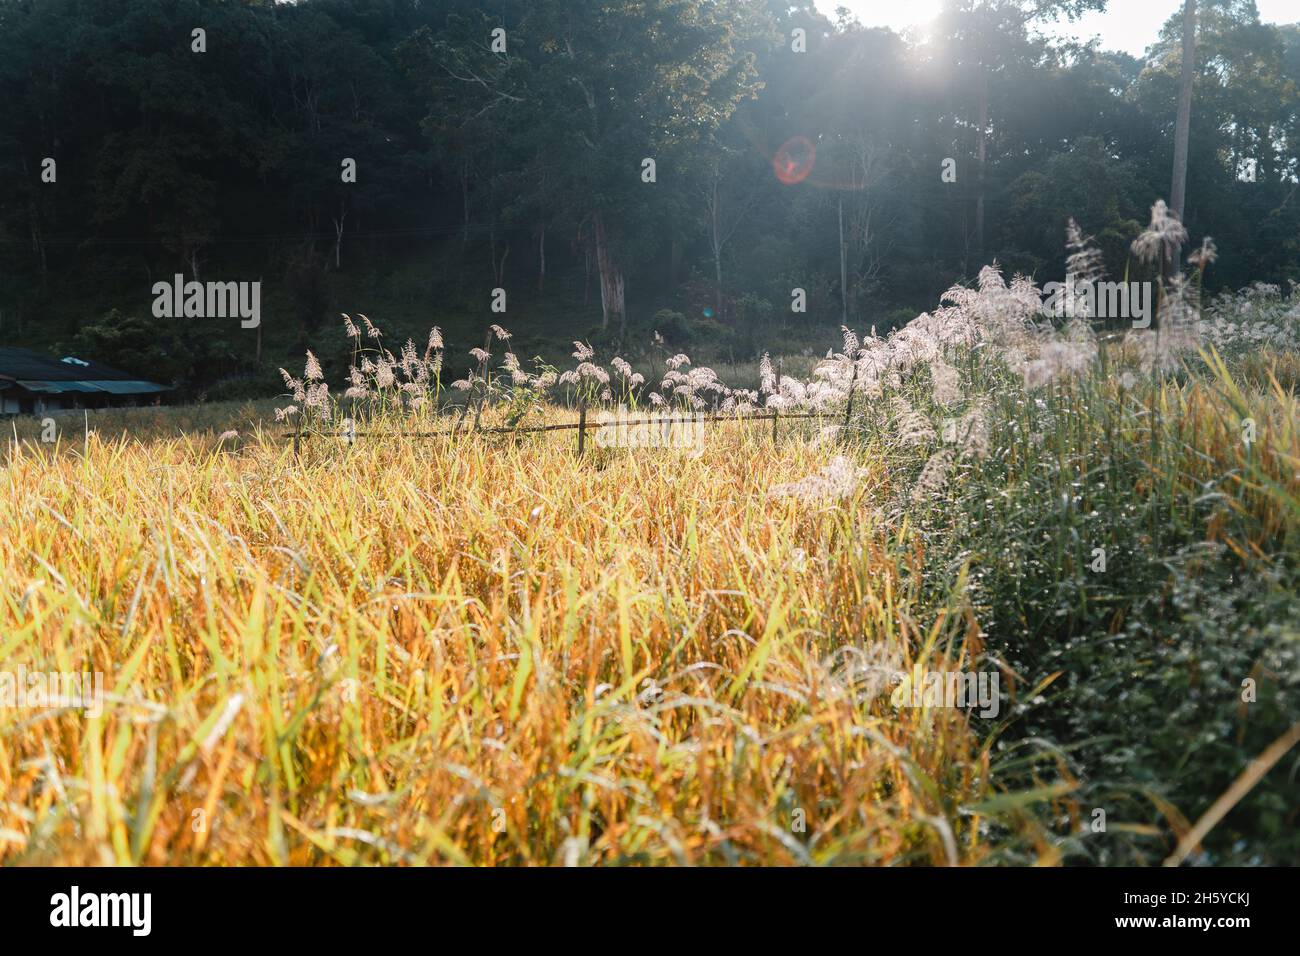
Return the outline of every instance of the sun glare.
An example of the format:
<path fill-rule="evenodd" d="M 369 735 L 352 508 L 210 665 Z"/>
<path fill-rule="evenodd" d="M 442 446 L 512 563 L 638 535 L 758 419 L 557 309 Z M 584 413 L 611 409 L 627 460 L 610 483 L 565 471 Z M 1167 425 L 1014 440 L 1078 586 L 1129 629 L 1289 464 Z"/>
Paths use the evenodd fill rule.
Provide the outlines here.
<path fill-rule="evenodd" d="M 941 11 L 942 0 L 911 0 L 907 3 L 901 4 L 887 0 L 816 0 L 816 7 L 828 16 L 834 18 L 836 8 L 845 7 L 866 26 L 884 26 L 900 32 L 913 27 L 926 28 Z"/>

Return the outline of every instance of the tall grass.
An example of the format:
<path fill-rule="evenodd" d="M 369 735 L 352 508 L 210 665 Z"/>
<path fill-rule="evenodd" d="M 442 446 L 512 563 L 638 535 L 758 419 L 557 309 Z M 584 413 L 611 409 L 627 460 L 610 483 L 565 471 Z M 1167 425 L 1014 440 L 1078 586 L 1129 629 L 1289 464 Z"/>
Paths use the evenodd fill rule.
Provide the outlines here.
<path fill-rule="evenodd" d="M 1028 684 L 1052 680 L 1041 699 L 1020 700 L 999 744 L 1017 754 L 1016 770 L 994 763 L 1002 786 L 1031 786 L 1044 772 L 1078 781 L 1073 794 L 1087 814 L 1104 810 L 1107 830 L 1057 828 L 1064 857 L 1106 863 L 1158 863 L 1255 757 L 1300 720 L 1300 509 L 1300 442 L 1297 438 L 1297 399 L 1268 372 L 1274 361 L 1256 352 L 1243 364 L 1265 376 L 1250 383 L 1213 351 L 1193 359 L 1176 377 L 1140 379 L 1126 388 L 1123 349 L 1117 348 L 1087 375 L 1063 379 L 1038 393 L 992 389 L 990 455 L 967 459 L 912 515 L 927 554 L 924 576 L 936 595 L 946 593 L 961 575 L 991 651 Z M 1296 814 L 1300 799 L 1295 755 L 1257 785 L 1204 840 L 1196 859 L 1214 863 L 1294 863 L 1300 859 Z"/>
<path fill-rule="evenodd" d="M 903 554 L 868 514 L 883 473 L 880 462 L 850 499 L 824 509 L 767 497 L 768 487 L 812 472 L 824 453 L 814 439 L 791 430 L 774 446 L 766 429 L 722 425 L 699 457 L 603 450 L 578 463 L 566 441 L 534 440 L 382 441 L 293 456 L 283 442 L 247 434 L 239 447 L 187 438 L 96 438 L 60 451 L 25 444 L 6 463 L 0 500 L 0 660 L 6 669 L 103 671 L 112 694 L 104 715 L 0 710 L 0 852 L 7 863 L 815 863 L 976 862 L 987 854 L 981 805 L 991 797 L 986 755 L 957 710 L 889 710 L 883 676 L 944 636 L 954 657 L 973 626 L 963 611 L 923 609 L 898 564 Z"/>
<path fill-rule="evenodd" d="M 576 342 L 577 369 L 524 371 L 505 330 L 494 330 L 446 415 L 440 335 L 395 357 L 346 320 L 355 347 L 348 394 L 334 399 L 314 358 L 301 379 L 285 374 L 295 407 L 276 416 L 313 441 L 290 443 L 252 407 L 177 435 L 185 411 L 66 429 L 53 447 L 15 430 L 0 472 L 0 671 L 103 671 L 110 694 L 100 717 L 66 707 L 0 708 L 0 859 L 8 863 L 233 864 L 963 864 L 1162 861 L 1189 832 L 1196 862 L 1299 862 L 1297 760 L 1284 746 L 1300 714 L 1299 479 L 1293 339 L 1207 311 L 1211 338 L 1188 322 L 1100 343 L 1084 322 L 1037 323 L 1038 290 L 986 269 L 977 289 L 953 289 L 943 308 L 882 339 L 845 333 L 843 346 L 802 379 L 761 360 L 738 389 L 666 352 L 656 393 L 617 358 L 610 373 Z M 736 420 L 712 426 L 703 450 L 591 448 L 580 459 L 562 433 L 491 433 L 472 424 L 568 421 L 571 398 L 607 406 L 622 402 L 735 412 Z M 992 670 L 1003 678 L 999 713 L 986 719 L 952 706 L 894 707 L 890 691 L 905 673 Z M 842 411 L 841 426 L 786 420 L 778 431 L 743 416 L 756 407 Z M 342 418 L 364 419 L 386 438 L 339 439 Z M 428 440 L 399 434 L 410 423 L 457 425 Z M 1279 298 L 1265 327 L 1282 330 L 1295 318 Z"/>

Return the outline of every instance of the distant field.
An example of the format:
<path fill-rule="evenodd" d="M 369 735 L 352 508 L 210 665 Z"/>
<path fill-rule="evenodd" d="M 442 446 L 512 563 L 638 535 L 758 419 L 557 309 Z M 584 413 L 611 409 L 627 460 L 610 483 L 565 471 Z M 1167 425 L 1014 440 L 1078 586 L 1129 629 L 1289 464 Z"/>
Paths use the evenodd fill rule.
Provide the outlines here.
<path fill-rule="evenodd" d="M 575 447 L 574 432 L 474 433 L 470 415 L 432 413 L 446 393 L 479 400 L 483 427 L 574 421 L 579 393 L 593 415 L 633 396 L 618 365 L 578 355 L 571 377 L 512 371 L 504 339 L 463 389 L 437 378 L 442 349 L 358 363 L 353 395 L 324 394 L 310 364 L 279 423 L 272 404 L 215 405 L 59 416 L 57 445 L 40 441 L 40 421 L 14 421 L 0 463 L 0 671 L 103 675 L 102 713 L 66 700 L 0 708 L 0 860 L 9 863 L 280 864 L 1156 863 L 1177 852 L 1205 862 L 1300 862 L 1296 756 L 1281 745 L 1300 717 L 1297 518 L 1300 514 L 1294 308 L 1274 293 L 1221 304 L 1198 325 L 1098 344 L 1079 329 L 1024 331 L 1018 290 L 986 271 L 981 288 L 886 339 L 848 339 L 819 367 L 716 369 L 718 379 L 679 362 L 666 405 L 728 407 L 733 420 L 708 426 L 693 447 Z M 338 437 L 357 430 L 461 427 L 456 437 Z M 945 675 L 969 675 L 995 695 L 953 704 Z M 748 405 L 830 414 L 831 419 L 746 421 Z M 1237 781 L 1244 790 L 1202 833 L 1191 829 Z M 1234 308 L 1270 332 L 1228 330 Z M 712 382 L 765 383 L 752 399 Z M 298 455 L 283 433 L 303 430 Z"/>

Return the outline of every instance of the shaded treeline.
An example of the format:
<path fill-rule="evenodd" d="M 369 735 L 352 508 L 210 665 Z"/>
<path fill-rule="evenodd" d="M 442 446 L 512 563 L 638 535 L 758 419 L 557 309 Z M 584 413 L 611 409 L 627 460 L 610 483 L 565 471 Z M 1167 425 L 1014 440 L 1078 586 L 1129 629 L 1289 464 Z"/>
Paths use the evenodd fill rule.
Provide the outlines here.
<path fill-rule="evenodd" d="M 954 0 L 926 38 L 828 21 L 808 5 L 754 0 L 648 0 L 637 5 L 586 0 L 306 0 L 291 4 L 205 0 L 0 0 L 0 341 L 77 344 L 103 357 L 191 387 L 263 370 L 316 335 L 337 310 L 382 308 L 396 329 L 487 325 L 492 288 L 509 290 L 511 321 L 543 341 L 585 329 L 628 347 L 659 327 L 669 336 L 727 343 L 733 352 L 814 338 L 825 324 L 891 327 L 991 260 L 1044 281 L 1061 278 L 1067 218 L 1097 237 L 1112 277 L 1142 277 L 1127 251 L 1154 199 L 1168 195 L 1181 53 L 1181 21 L 1169 21 L 1146 60 L 1047 40 L 1039 32 L 1052 19 L 1100 6 L 1102 0 Z M 1212 234 L 1224 255 L 1208 281 L 1217 288 L 1293 278 L 1300 266 L 1295 189 L 1300 28 L 1261 25 L 1251 0 L 1202 0 L 1185 215 L 1193 243 Z M 151 285 L 181 272 L 187 279 L 263 281 L 267 305 L 263 329 L 244 332 L 236 323 L 154 319 Z M 806 290 L 807 312 L 791 313 L 792 289 Z M 356 182 L 344 182 L 344 160 L 355 160 Z"/>

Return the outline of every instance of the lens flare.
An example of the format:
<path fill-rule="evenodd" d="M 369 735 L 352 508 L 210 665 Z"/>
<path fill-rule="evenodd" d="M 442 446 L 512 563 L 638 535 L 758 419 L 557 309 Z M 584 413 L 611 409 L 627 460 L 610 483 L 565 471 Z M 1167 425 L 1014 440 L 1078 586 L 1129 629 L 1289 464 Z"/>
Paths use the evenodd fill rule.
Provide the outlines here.
<path fill-rule="evenodd" d="M 800 135 L 787 140 L 774 154 L 772 162 L 774 172 L 779 181 L 788 185 L 796 184 L 806 179 L 811 173 L 815 164 L 816 152 L 814 145 L 809 139 Z"/>

